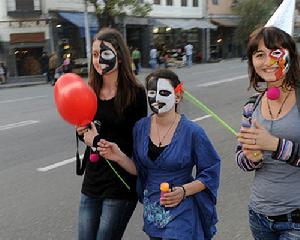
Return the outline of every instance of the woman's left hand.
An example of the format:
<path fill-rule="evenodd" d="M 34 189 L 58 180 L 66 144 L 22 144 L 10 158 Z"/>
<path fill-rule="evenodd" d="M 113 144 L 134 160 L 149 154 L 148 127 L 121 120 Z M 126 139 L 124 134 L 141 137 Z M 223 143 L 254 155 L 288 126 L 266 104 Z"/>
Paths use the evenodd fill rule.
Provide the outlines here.
<path fill-rule="evenodd" d="M 164 193 L 162 198 L 160 198 L 160 204 L 170 208 L 173 207 L 175 207 L 183 201 L 184 195 L 184 190 L 180 187 L 175 187 L 174 186 L 173 191 L 165 193 Z"/>
<path fill-rule="evenodd" d="M 94 123 L 92 121 L 91 123 L 91 128 L 89 129 L 85 132 L 84 133 L 84 137 L 83 137 L 85 144 L 91 147 L 93 147 L 93 142 L 96 135 L 97 137 L 98 133 Z"/>
<path fill-rule="evenodd" d="M 242 145 L 243 149 L 256 150 L 272 151 L 276 151 L 279 139 L 279 138 L 276 137 L 272 135 L 262 126 L 255 120 L 253 120 L 253 126 L 255 127 L 249 128 L 241 128 L 241 129 L 237 136 L 238 136 L 238 140 Z"/>

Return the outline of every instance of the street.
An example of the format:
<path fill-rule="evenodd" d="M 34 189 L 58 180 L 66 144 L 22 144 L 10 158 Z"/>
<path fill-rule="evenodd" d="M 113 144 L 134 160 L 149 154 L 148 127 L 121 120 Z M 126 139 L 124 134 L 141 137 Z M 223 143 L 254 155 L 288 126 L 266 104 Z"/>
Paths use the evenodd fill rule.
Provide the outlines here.
<path fill-rule="evenodd" d="M 0 203 L 0 240 L 69 240 L 76 239 L 78 209 L 82 177 L 75 175 L 75 163 L 76 143 L 74 127 L 70 126 L 61 119 L 56 110 L 53 97 L 53 87 L 49 85 L 40 85 L 23 88 L 0 89 L 0 190 L 1 194 Z M 222 159 L 221 182 L 218 199 L 218 210 L 219 222 L 217 226 L 218 232 L 214 240 L 251 240 L 250 233 L 248 226 L 247 206 L 253 174 L 242 172 L 237 166 L 234 160 L 236 140 L 235 136 L 206 113 L 185 99 L 179 107 L 179 111 L 203 127 L 212 141 Z M 184 88 L 195 97 L 205 104 L 233 128 L 238 131 L 243 104 L 251 93 L 247 89 L 249 85 L 246 62 L 241 63 L 240 58 L 216 63 L 195 65 L 191 68 L 183 68 L 175 69 L 183 83 Z M 125 233 L 124 240 L 144 240 L 148 239 L 142 230 L 142 205 L 139 204 L 132 217 Z M 137 77 L 143 82 L 147 72 L 143 72 Z"/>

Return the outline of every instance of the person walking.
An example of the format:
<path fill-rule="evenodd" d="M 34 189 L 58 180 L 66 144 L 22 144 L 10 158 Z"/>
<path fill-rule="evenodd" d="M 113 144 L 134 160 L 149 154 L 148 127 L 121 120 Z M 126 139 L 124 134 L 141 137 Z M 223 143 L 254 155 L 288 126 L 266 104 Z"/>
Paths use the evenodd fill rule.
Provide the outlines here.
<path fill-rule="evenodd" d="M 185 49 L 186 61 L 188 67 L 191 67 L 192 66 L 193 50 L 193 45 L 189 43 L 183 48 Z"/>
<path fill-rule="evenodd" d="M 89 78 L 89 84 L 92 88 L 97 96 L 98 100 L 98 107 L 94 120 L 98 122 L 101 127 L 97 129 L 94 123 L 91 123 L 91 128 L 85 127 L 77 127 L 77 133 L 87 146 L 84 159 L 81 167 L 78 172 L 83 173 L 85 165 L 84 179 L 82 184 L 79 217 L 78 240 L 121 240 L 128 222 L 137 204 L 137 197 L 135 189 L 136 185 L 136 176 L 131 174 L 115 163 L 108 164 L 103 157 L 96 159 L 92 147 L 97 147 L 97 143 L 101 137 L 118 143 L 120 149 L 130 156 L 132 155 L 132 130 L 136 121 L 147 115 L 147 103 L 145 91 L 142 85 L 136 79 L 131 69 L 131 59 L 129 51 L 122 36 L 117 30 L 109 28 L 104 28 L 95 35 L 92 46 L 92 60 Z M 125 185 L 120 179 L 122 179 L 127 184 Z"/>
<path fill-rule="evenodd" d="M 0 61 L 0 84 L 4 84 L 6 83 L 7 73 L 7 69 L 2 61 L 1 63 Z"/>
<path fill-rule="evenodd" d="M 132 59 L 135 66 L 135 75 L 138 75 L 140 71 L 141 65 L 140 67 L 141 57 L 141 53 L 137 47 L 135 48 L 134 49 L 132 53 Z"/>
<path fill-rule="evenodd" d="M 155 49 L 154 45 L 151 45 L 151 48 L 149 56 L 150 58 L 149 64 L 150 64 L 152 71 L 155 71 L 157 69 L 158 61 L 158 52 L 156 48 Z"/>
<path fill-rule="evenodd" d="M 165 239 L 180 240 L 210 240 L 216 232 L 217 217 L 215 208 L 220 175 L 220 159 L 213 146 L 202 128 L 177 112 L 177 107 L 183 96 L 182 84 L 175 73 L 167 69 L 161 69 L 149 75 L 146 80 L 146 85 L 149 105 L 154 114 L 137 122 L 133 131 L 134 145 L 133 161 L 128 154 L 122 152 L 116 143 L 101 138 L 98 149 L 101 155 L 125 168 L 130 172 L 138 175 L 138 186 L 137 190 L 140 200 L 144 206 L 144 230 L 151 240 L 161 240 Z M 193 167 L 197 167 L 195 177 L 192 176 Z"/>
<path fill-rule="evenodd" d="M 250 84 L 258 93 L 251 97 L 244 106 L 241 129 L 238 134 L 238 144 L 236 152 L 236 162 L 243 171 L 255 171 L 255 173 L 249 205 L 249 221 L 252 234 L 255 240 L 300 240 L 300 190 L 299 186 L 300 176 L 300 124 L 300 91 L 299 86 L 300 66 L 299 57 L 294 40 L 287 32 L 275 27 L 265 27 L 256 30 L 250 35 L 247 54 Z"/>
<path fill-rule="evenodd" d="M 48 57 L 47 52 L 43 52 L 40 60 L 42 74 L 46 76 L 47 78 L 47 79 L 48 84 L 51 80 L 49 70 L 49 55 Z"/>
<path fill-rule="evenodd" d="M 55 82 L 55 71 L 58 66 L 59 66 L 58 61 L 58 57 L 56 53 L 57 52 L 53 52 L 50 56 L 49 61 L 49 71 L 50 79 L 52 82 L 53 85 Z"/>

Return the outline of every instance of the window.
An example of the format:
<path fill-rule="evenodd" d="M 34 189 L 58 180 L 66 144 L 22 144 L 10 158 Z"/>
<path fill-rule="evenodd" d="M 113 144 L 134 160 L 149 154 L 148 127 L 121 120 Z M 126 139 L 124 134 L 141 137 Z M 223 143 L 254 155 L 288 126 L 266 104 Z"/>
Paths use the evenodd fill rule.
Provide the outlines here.
<path fill-rule="evenodd" d="M 198 7 L 199 5 L 198 4 L 198 0 L 193 0 L 193 7 Z"/>
<path fill-rule="evenodd" d="M 173 0 L 167 0 L 166 3 L 167 6 L 172 6 L 173 4 Z"/>
<path fill-rule="evenodd" d="M 34 9 L 34 1 L 32 0 L 16 0 L 16 10 L 29 11 L 33 11 Z"/>
<path fill-rule="evenodd" d="M 187 6 L 187 0 L 181 0 L 181 6 Z"/>
<path fill-rule="evenodd" d="M 218 0 L 212 0 L 212 2 L 215 6 L 216 5 L 218 4 Z"/>
<path fill-rule="evenodd" d="M 154 0 L 154 4 L 160 5 L 160 0 Z"/>

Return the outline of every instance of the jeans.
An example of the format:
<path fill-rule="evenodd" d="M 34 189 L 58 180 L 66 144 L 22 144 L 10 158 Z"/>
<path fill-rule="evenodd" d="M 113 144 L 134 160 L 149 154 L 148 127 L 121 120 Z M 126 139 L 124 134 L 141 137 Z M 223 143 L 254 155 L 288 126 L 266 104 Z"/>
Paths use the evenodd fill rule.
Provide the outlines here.
<path fill-rule="evenodd" d="M 192 66 L 192 55 L 186 55 L 187 66 L 190 67 Z"/>
<path fill-rule="evenodd" d="M 300 240 L 300 223 L 284 222 L 276 222 L 267 218 L 265 215 L 259 214 L 255 212 L 251 209 L 249 209 L 249 218 L 250 228 L 252 232 L 252 234 L 255 240 Z"/>
<path fill-rule="evenodd" d="M 81 194 L 79 213 L 79 227 L 78 240 L 121 240 L 122 237 L 131 216 L 136 206 L 137 202 L 133 200 L 113 199 L 94 198 Z"/>
<path fill-rule="evenodd" d="M 150 237 L 150 240 L 173 240 L 171 239 L 164 239 L 156 237 Z"/>

